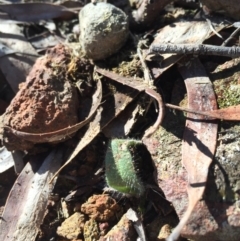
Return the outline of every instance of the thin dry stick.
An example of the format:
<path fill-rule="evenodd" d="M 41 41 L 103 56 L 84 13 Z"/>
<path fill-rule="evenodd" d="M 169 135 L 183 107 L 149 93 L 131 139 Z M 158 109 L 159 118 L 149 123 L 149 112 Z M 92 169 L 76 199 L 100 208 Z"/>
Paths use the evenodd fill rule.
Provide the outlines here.
<path fill-rule="evenodd" d="M 207 114 L 202 111 L 194 110 L 178 106 L 167 103 L 165 103 L 165 106 L 169 108 L 174 109 L 181 111 L 183 111 L 189 113 L 201 115 L 213 118 L 215 117 L 213 117 L 209 114 Z"/>
<path fill-rule="evenodd" d="M 223 42 L 221 46 L 226 46 L 229 42 L 230 40 L 234 38 L 234 37 L 240 30 L 240 28 L 238 28 L 228 37 L 230 38 L 228 38 Z"/>
<path fill-rule="evenodd" d="M 231 57 L 233 58 L 240 57 L 240 47 L 227 47 L 210 45 L 198 44 L 160 44 L 156 45 L 156 44 L 150 48 L 149 53 L 168 53 L 187 54 L 208 55 L 214 55 Z"/>
<path fill-rule="evenodd" d="M 205 17 L 207 16 L 203 17 L 205 18 L 210 28 L 213 32 L 214 33 L 220 38 L 223 39 L 223 38 L 214 28 L 211 21 L 209 21 L 211 20 Z"/>
<path fill-rule="evenodd" d="M 141 62 L 144 75 L 145 82 L 146 80 L 150 88 L 153 86 L 153 80 L 151 74 L 145 61 L 142 55 L 142 51 L 141 51 L 140 47 L 137 47 L 137 51 L 140 61 Z"/>
<path fill-rule="evenodd" d="M 137 51 L 140 61 L 141 62 L 144 75 L 144 78 L 146 82 L 147 80 L 147 84 L 148 84 L 150 88 L 153 88 L 153 79 L 151 75 L 150 71 L 146 63 L 146 62 L 143 57 L 142 52 L 140 48 L 141 47 L 137 47 Z M 156 112 L 158 112 L 157 107 L 156 101 L 153 100 L 155 99 L 151 99 L 149 102 L 148 106 L 146 107 L 146 111 L 147 113 L 153 101 L 155 108 Z"/>

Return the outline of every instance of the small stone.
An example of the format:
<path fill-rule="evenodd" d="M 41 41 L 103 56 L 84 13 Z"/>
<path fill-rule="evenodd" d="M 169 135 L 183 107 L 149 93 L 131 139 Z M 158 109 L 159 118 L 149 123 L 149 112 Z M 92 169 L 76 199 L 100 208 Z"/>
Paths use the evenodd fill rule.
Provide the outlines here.
<path fill-rule="evenodd" d="M 127 15 L 120 9 L 111 4 L 102 2 L 94 3 L 90 3 L 84 6 L 81 10 L 79 14 L 80 30 L 80 42 L 83 51 L 88 58 L 95 60 L 99 60 L 104 59 L 115 53 L 122 47 L 126 40 L 129 32 Z"/>
<path fill-rule="evenodd" d="M 101 235 L 102 236 L 106 234 L 109 228 L 109 223 L 107 222 L 102 222 L 104 223 L 99 223 L 100 236 Z"/>
<path fill-rule="evenodd" d="M 99 240 L 100 233 L 99 231 L 97 222 L 93 219 L 90 219 L 88 222 L 87 220 L 84 226 L 84 240 L 87 241 L 95 241 Z"/>
<path fill-rule="evenodd" d="M 62 214 L 65 219 L 69 218 L 70 214 L 69 206 L 67 202 L 63 199 L 61 199 L 61 206 Z"/>
<path fill-rule="evenodd" d="M 100 238 L 100 241 L 115 240 L 122 241 L 126 241 L 137 240 L 137 234 L 133 226 L 131 221 L 125 216 L 127 215 L 123 215 L 118 224 L 113 227 L 104 237 Z"/>
<path fill-rule="evenodd" d="M 161 229 L 158 236 L 158 240 L 161 241 L 165 241 L 167 237 L 171 234 L 171 226 L 169 224 L 165 224 Z"/>
<path fill-rule="evenodd" d="M 58 235 L 65 238 L 70 239 L 78 239 L 80 235 L 84 234 L 83 233 L 83 230 L 85 219 L 84 215 L 79 212 L 76 212 L 62 223 L 60 227 L 58 227 L 57 232 Z"/>
<path fill-rule="evenodd" d="M 120 208 L 119 206 L 114 199 L 105 194 L 101 195 L 94 195 L 88 199 L 88 201 L 82 205 L 81 209 L 81 213 L 82 212 L 86 214 L 91 218 L 96 220 L 97 221 L 106 221 L 113 220 L 115 217 L 115 215 Z"/>

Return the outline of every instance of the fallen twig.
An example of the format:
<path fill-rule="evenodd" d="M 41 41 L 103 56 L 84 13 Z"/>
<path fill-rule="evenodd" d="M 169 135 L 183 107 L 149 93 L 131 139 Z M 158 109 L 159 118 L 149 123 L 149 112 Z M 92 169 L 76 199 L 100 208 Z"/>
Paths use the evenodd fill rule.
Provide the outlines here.
<path fill-rule="evenodd" d="M 197 44 L 157 44 L 159 45 L 154 45 L 150 47 L 149 53 L 168 53 L 187 54 L 208 55 L 214 55 L 231 57 L 233 58 L 240 57 L 240 47 L 228 47 L 211 45 Z"/>
<path fill-rule="evenodd" d="M 218 119 L 232 121 L 236 121 L 240 120 L 240 105 L 232 106 L 226 108 L 208 111 L 203 111 L 195 110 L 187 108 L 181 107 L 167 103 L 164 105 L 169 108 L 178 110 L 193 114 L 200 115 L 208 117 L 212 119 Z"/>
<path fill-rule="evenodd" d="M 240 32 L 240 27 L 238 27 L 227 39 L 223 42 L 221 46 L 226 46 L 229 42 L 232 38 L 233 39 L 236 34 Z"/>

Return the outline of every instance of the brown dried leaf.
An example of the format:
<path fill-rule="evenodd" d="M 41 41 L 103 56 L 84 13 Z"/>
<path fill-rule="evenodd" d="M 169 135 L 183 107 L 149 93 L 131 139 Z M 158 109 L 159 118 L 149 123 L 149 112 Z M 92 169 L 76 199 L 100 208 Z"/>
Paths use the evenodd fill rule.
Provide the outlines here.
<path fill-rule="evenodd" d="M 135 97 L 138 93 L 135 91 L 131 91 L 129 94 L 124 87 L 125 93 L 122 89 L 122 91 L 118 90 L 113 96 L 109 95 L 102 100 L 102 106 L 98 108 L 97 112 L 93 119 L 89 124 L 89 126 L 87 130 L 75 148 L 71 155 L 66 162 L 57 172 L 53 178 L 60 173 L 60 171 L 72 161 L 74 157 L 96 137 L 102 130 L 105 127 L 124 110 L 127 106 Z M 108 89 L 106 85 L 104 85 L 104 89 Z"/>
<path fill-rule="evenodd" d="M 200 117 L 194 114 L 188 114 L 183 138 L 182 149 L 182 162 L 188 173 L 188 195 L 189 199 L 188 208 L 177 226 L 167 240 L 170 241 L 176 241 L 180 235 L 182 229 L 188 221 L 198 201 L 201 199 L 204 192 L 208 175 L 209 167 L 215 152 L 217 141 L 217 130 L 218 126 L 216 122 L 212 120 L 212 121 L 204 117 Z M 188 103 L 189 107 L 196 110 L 200 109 L 204 111 L 207 110 L 217 109 L 217 104 L 215 94 L 211 82 L 208 78 L 202 65 L 197 59 L 194 59 L 188 67 L 184 66 L 179 68 L 180 72 L 185 80 L 185 84 L 188 92 Z"/>
<path fill-rule="evenodd" d="M 134 89 L 140 91 L 138 92 L 143 92 L 143 91 L 148 95 L 152 97 L 157 101 L 159 109 L 158 117 L 156 121 L 153 126 L 146 130 L 144 134 L 143 139 L 148 137 L 153 134 L 161 123 L 164 115 L 164 108 L 165 108 L 161 97 L 156 91 L 150 88 L 147 84 L 140 82 L 142 80 L 137 80 L 133 78 L 131 78 L 123 77 L 117 74 L 100 68 L 96 68 L 96 71 L 101 74 L 115 81 L 124 85 L 126 85 Z"/>
<path fill-rule="evenodd" d="M 15 24 L 0 23 L 1 39 L 1 43 L 11 49 L 15 52 L 15 54 L 7 55 L 0 58 L 0 68 L 6 79 L 14 92 L 17 93 L 20 82 L 24 82 L 38 55 L 32 46 L 26 39 L 23 34 L 22 28 Z"/>
<path fill-rule="evenodd" d="M 65 41 L 65 39 L 60 36 L 56 36 L 55 34 L 48 31 L 46 31 L 40 34 L 30 38 L 29 40 L 34 47 L 34 48 L 38 50 L 38 51 L 47 49 L 48 48 L 53 47 L 60 43 Z"/>
<path fill-rule="evenodd" d="M 55 178 L 60 172 L 65 167 L 73 160 L 81 150 L 85 147 L 100 133 L 101 129 L 100 122 L 103 108 L 101 107 L 99 107 L 93 120 L 89 123 L 89 127 L 88 128 L 84 135 L 78 143 L 74 150 L 66 162 L 61 166 L 53 177 L 50 181 L 51 183 L 54 177 Z"/>
<path fill-rule="evenodd" d="M 165 6 L 171 2 L 173 2 L 173 0 L 156 0 L 154 1 L 145 0 L 141 1 L 135 1 L 139 3 L 136 4 L 140 4 L 136 10 L 132 12 L 132 16 L 130 24 L 133 26 L 131 27 L 137 28 L 142 30 L 144 28 L 149 27 L 153 24 L 157 17 L 159 17 L 159 12 L 161 12 L 163 10 Z"/>
<path fill-rule="evenodd" d="M 62 150 L 53 150 L 44 161 L 43 164 L 39 167 L 40 162 L 35 161 L 27 164 L 17 179 L 10 193 L 1 219 L 0 220 L 0 240 L 5 241 L 9 241 L 13 240 L 18 241 L 22 241 L 26 240 L 30 241 L 34 241 L 38 232 L 39 227 L 42 222 L 45 212 L 47 206 L 48 196 L 51 192 L 55 183 L 51 185 L 47 184 L 49 180 L 59 167 L 61 163 L 62 154 Z"/>
<path fill-rule="evenodd" d="M 20 21 L 28 21 L 33 22 L 35 21 L 51 19 L 60 18 L 65 20 L 74 17 L 76 14 L 72 11 L 63 6 L 60 6 L 48 3 L 16 3 L 14 4 L 6 4 L 0 5 L 0 10 L 10 15 L 12 19 Z"/>
<path fill-rule="evenodd" d="M 116 138 L 123 138 L 123 137 L 128 135 L 136 121 L 139 115 L 139 109 L 141 109 L 141 107 L 138 103 L 138 98 L 136 98 L 136 101 L 134 101 L 127 106 L 125 110 L 118 115 L 118 118 L 113 119 L 102 131 L 106 137 L 111 138 L 114 136 Z"/>
<path fill-rule="evenodd" d="M 120 76 L 120 75 L 110 71 L 97 67 L 95 69 L 96 71 L 104 76 L 108 77 L 111 80 L 113 80 L 123 85 L 126 85 L 130 87 L 139 91 L 140 92 L 144 91 L 146 88 L 150 88 L 149 87 L 147 84 L 143 83 L 141 79 L 131 78 Z"/>
<path fill-rule="evenodd" d="M 223 13 L 228 16 L 235 19 L 240 20 L 240 7 L 239 0 L 229 0 L 231 1 L 220 0 L 216 1 L 212 0 L 204 0 L 200 1 L 205 5 L 205 9 L 207 6 L 208 10 L 206 11 L 215 11 Z"/>
<path fill-rule="evenodd" d="M 4 172 L 13 166 L 14 166 L 14 162 L 13 158 L 12 153 L 5 148 L 6 147 L 1 147 L 0 150 L 0 173 L 3 173 Z"/>
<path fill-rule="evenodd" d="M 8 47 L 2 43 L 0 41 L 0 57 L 4 57 L 3 56 L 15 53 L 16 52 L 12 49 Z"/>

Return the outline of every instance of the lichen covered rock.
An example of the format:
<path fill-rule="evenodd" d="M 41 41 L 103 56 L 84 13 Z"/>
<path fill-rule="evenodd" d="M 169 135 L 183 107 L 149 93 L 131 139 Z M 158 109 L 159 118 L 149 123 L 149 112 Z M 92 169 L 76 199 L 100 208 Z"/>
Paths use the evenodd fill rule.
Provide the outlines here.
<path fill-rule="evenodd" d="M 126 14 L 120 9 L 108 3 L 99 2 L 94 4 L 90 3 L 84 6 L 81 10 L 79 14 L 80 28 L 80 42 L 83 51 L 87 57 L 94 60 L 98 60 L 106 58 L 115 53 L 122 47 L 126 40 L 128 36 L 128 20 Z"/>
<path fill-rule="evenodd" d="M 82 236 L 85 219 L 84 215 L 78 212 L 76 212 L 62 223 L 62 224 L 57 230 L 57 234 L 62 237 L 69 239 L 75 239 L 79 238 L 79 237 L 81 234 Z"/>
<path fill-rule="evenodd" d="M 98 241 L 100 236 L 100 232 L 99 231 L 97 222 L 93 219 L 89 219 L 91 220 L 86 221 L 84 225 L 84 240 L 87 241 Z"/>

